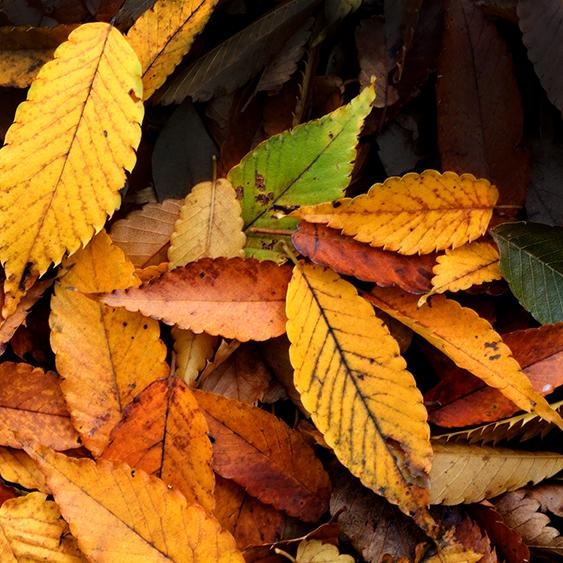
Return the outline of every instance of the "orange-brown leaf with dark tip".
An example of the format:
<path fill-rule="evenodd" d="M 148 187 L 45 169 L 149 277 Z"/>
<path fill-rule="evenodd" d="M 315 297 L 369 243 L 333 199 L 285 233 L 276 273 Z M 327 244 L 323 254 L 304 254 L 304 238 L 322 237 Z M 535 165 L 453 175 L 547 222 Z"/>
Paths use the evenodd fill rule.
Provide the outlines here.
<path fill-rule="evenodd" d="M 204 258 L 164 274 L 138 288 L 101 295 L 100 301 L 113 307 L 124 307 L 130 311 L 139 311 L 143 314 L 198 333 L 202 332 L 240 340 L 264 340 L 283 334 L 285 330 L 285 296 L 291 272 L 290 266 L 279 266 L 272 262 L 238 258 Z"/>
<path fill-rule="evenodd" d="M 301 221 L 297 230 L 292 236 L 293 245 L 301 254 L 310 258 L 314 263 L 332 268 L 336 272 L 365 281 L 375 282 L 378 286 L 385 287 L 395 285 L 410 293 L 420 294 L 431 290 L 432 269 L 436 261 L 436 254 L 407 256 L 373 247 L 368 244 L 359 242 L 348 236 L 341 234 L 340 229 L 334 229 L 321 224 L 315 224 Z"/>
<path fill-rule="evenodd" d="M 330 492 L 330 481 L 319 459 L 300 433 L 290 428 L 275 416 L 255 407 L 216 395 L 194 390 L 196 398 L 206 417 L 214 446 L 213 466 L 216 472 L 227 479 L 231 479 L 246 489 L 248 493 L 262 501 L 303 520 L 313 522 L 319 519 L 328 508 Z"/>

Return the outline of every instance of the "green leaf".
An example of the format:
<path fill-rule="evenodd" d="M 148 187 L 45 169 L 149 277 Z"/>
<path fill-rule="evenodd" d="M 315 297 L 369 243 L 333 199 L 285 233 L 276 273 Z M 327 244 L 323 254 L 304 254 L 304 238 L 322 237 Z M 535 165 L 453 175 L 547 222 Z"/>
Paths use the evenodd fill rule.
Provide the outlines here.
<path fill-rule="evenodd" d="M 227 176 L 241 200 L 247 238 L 247 254 L 257 257 L 279 260 L 281 255 L 274 246 L 280 237 L 264 236 L 272 230 L 295 229 L 296 220 L 285 215 L 297 207 L 330 201 L 343 196 L 351 174 L 356 153 L 357 139 L 364 121 L 370 110 L 375 97 L 374 87 L 368 87 L 348 104 L 317 120 L 300 125 L 291 130 L 272 137 L 261 144 L 244 158 L 241 163 L 230 170 Z"/>
<path fill-rule="evenodd" d="M 524 307 L 542 324 L 552 323 L 563 321 L 563 228 L 533 223 L 518 222 L 501 224 L 491 231 L 500 251 L 500 267 L 502 275 L 508 282 L 513 293 Z"/>

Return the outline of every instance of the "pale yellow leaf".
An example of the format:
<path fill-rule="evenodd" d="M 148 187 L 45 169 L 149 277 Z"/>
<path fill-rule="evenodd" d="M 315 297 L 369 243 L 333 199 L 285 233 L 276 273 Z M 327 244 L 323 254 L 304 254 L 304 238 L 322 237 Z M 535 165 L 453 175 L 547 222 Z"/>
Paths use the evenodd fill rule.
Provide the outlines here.
<path fill-rule="evenodd" d="M 295 563 L 354 563 L 354 558 L 346 554 L 340 554 L 337 547 L 328 543 L 324 543 L 319 540 L 304 540 L 298 545 Z"/>
<path fill-rule="evenodd" d="M 430 473 L 430 503 L 451 505 L 477 502 L 497 496 L 502 493 L 515 490 L 529 483 L 537 483 L 555 474 L 563 469 L 563 455 L 549 452 L 530 452 L 471 445 L 433 443 L 434 455 L 432 469 Z"/>
<path fill-rule="evenodd" d="M 209 360 L 213 357 L 214 351 L 218 338 L 207 333 L 195 334 L 193 331 L 172 327 L 172 335 L 174 339 L 174 350 L 176 354 L 176 374 L 183 379 L 189 385 L 193 385 L 197 377 Z"/>
<path fill-rule="evenodd" d="M 70 541 L 63 536 L 68 533 L 68 527 L 66 523 L 61 517 L 59 509 L 53 501 L 47 501 L 45 493 L 33 492 L 27 495 L 5 501 L 0 508 L 0 531 L 7 543 L 0 541 L 0 559 L 4 562 L 9 561 L 32 562 L 47 561 L 55 563 L 77 563 L 86 561 L 75 545 L 74 540 Z"/>
<path fill-rule="evenodd" d="M 5 145 L 0 151 L 0 261 L 6 270 L 4 316 L 11 314 L 24 293 L 53 263 L 57 265 L 65 254 L 72 254 L 91 239 L 120 204 L 120 191 L 126 180 L 125 170 L 132 170 L 136 160 L 135 149 L 140 139 L 143 113 L 140 65 L 136 54 L 116 28 L 107 23 L 88 23 L 77 28 L 55 52 L 55 58 L 42 67 L 29 90 L 27 100 L 18 107 L 15 120 L 5 136 Z"/>
<path fill-rule="evenodd" d="M 211 15 L 218 0 L 157 0 L 154 5 L 142 14 L 135 22 L 128 32 L 127 39 L 138 55 L 141 61 L 143 72 L 144 99 L 148 99 L 165 81 L 188 51 L 191 46 L 196 35 L 201 32 Z"/>
<path fill-rule="evenodd" d="M 453 292 L 464 290 L 472 286 L 495 280 L 502 279 L 499 264 L 499 253 L 495 246 L 486 242 L 473 242 L 454 249 L 447 249 L 444 255 L 438 256 L 436 264 L 433 269 L 432 290 L 427 294 L 420 298 L 418 305 L 423 305 L 431 295 L 448 291 Z"/>
<path fill-rule="evenodd" d="M 448 248 L 454 248 L 472 241 L 485 233 L 498 197 L 498 190 L 486 179 L 477 179 L 471 174 L 458 175 L 452 172 L 439 173 L 433 170 L 427 170 L 421 174 L 409 173 L 402 177 L 390 177 L 382 184 L 375 184 L 367 193 L 352 199 L 345 198 L 329 203 L 299 208 L 293 215 L 314 223 L 324 223 L 331 227 L 341 229 L 344 234 L 353 236 L 356 240 L 404 254 L 427 253 Z"/>
<path fill-rule="evenodd" d="M 290 359 L 295 371 L 295 386 L 300 393 L 302 402 L 326 440 L 342 463 L 367 486 L 401 508 L 405 513 L 423 512 L 428 502 L 427 477 L 432 462 L 427 415 L 420 393 L 400 354 L 398 345 L 385 326 L 375 315 L 371 306 L 357 294 L 356 289 L 331 270 L 303 263 L 295 268 L 287 293 L 287 333 L 291 342 Z"/>
<path fill-rule="evenodd" d="M 213 182 L 202 182 L 193 187 L 191 191 L 185 199 L 181 212 L 180 217 L 176 223 L 168 254 L 171 269 L 205 257 L 215 258 L 220 257 L 233 257 L 242 256 L 246 238 L 242 230 L 243 224 L 241 213 L 241 208 L 231 183 L 225 179 L 219 179 Z"/>

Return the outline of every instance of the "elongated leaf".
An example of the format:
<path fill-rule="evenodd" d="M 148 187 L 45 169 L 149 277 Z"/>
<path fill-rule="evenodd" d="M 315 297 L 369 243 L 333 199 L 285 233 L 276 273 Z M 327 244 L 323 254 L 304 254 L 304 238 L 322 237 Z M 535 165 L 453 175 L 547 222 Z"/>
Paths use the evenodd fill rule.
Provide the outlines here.
<path fill-rule="evenodd" d="M 341 229 L 344 234 L 353 236 L 356 240 L 404 254 L 429 253 L 433 251 L 456 247 L 472 241 L 485 233 L 498 197 L 498 190 L 485 179 L 478 180 L 471 174 L 458 175 L 452 172 L 439 173 L 431 169 L 420 174 L 410 173 L 400 178 L 390 177 L 382 184 L 374 184 L 367 193 L 352 199 L 346 198 L 310 207 L 303 207 L 293 214 L 309 222 L 326 224 L 330 227 Z"/>
<path fill-rule="evenodd" d="M 195 185 L 184 201 L 179 218 L 175 225 L 168 254 L 171 269 L 178 267 L 205 257 L 213 258 L 242 256 L 245 242 L 245 237 L 242 231 L 243 223 L 240 204 L 235 197 L 235 193 L 229 181 L 224 179 L 219 179 L 213 182 L 203 182 Z"/>
<path fill-rule="evenodd" d="M 354 287 L 329 270 L 317 266 L 304 264 L 295 268 L 287 296 L 287 333 L 291 342 L 290 356 L 295 372 L 295 384 L 304 406 L 342 463 L 369 488 L 384 496 L 408 514 L 422 513 L 428 501 L 427 480 L 431 462 L 431 451 L 425 410 L 413 377 L 407 370 L 396 342 L 365 300 L 359 297 Z"/>
<path fill-rule="evenodd" d="M 113 307 L 121 307 L 163 320 L 166 324 L 175 324 L 182 328 L 242 340 L 264 340 L 282 334 L 285 328 L 285 294 L 291 270 L 268 262 L 237 258 L 219 258 L 214 260 L 205 258 L 169 272 L 143 286 L 100 296 L 102 302 Z"/>
<path fill-rule="evenodd" d="M 523 410 L 535 413 L 563 428 L 563 420 L 549 405 L 541 395 L 534 391 L 529 380 L 500 336 L 485 319 L 481 318 L 471 309 L 460 306 L 457 302 L 440 295 L 433 296 L 431 306 L 417 307 L 416 297 L 405 294 L 393 288 L 385 289 L 375 288 L 365 297 L 373 304 L 409 327 L 451 358 L 457 365 L 466 369 L 492 387 L 496 388 Z"/>
<path fill-rule="evenodd" d="M 215 471 L 222 476 L 235 481 L 260 500 L 301 519 L 314 522 L 328 509 L 330 486 L 329 479 L 315 453 L 300 434 L 272 415 L 255 407 L 216 395 L 194 390 L 195 396 L 208 421 L 209 431 L 214 440 L 213 462 Z"/>
<path fill-rule="evenodd" d="M 70 458 L 47 449 L 38 447 L 26 449 L 44 473 L 54 497 L 64 518 L 70 525 L 81 549 L 89 559 L 113 561 L 193 561 L 244 562 L 242 555 L 237 551 L 232 535 L 220 529 L 219 524 L 200 507 L 194 504 L 189 505 L 182 494 L 141 470 L 135 470 L 124 464 L 113 464 L 103 459 L 96 464 L 92 460 Z"/>
<path fill-rule="evenodd" d="M 500 253 L 500 267 L 503 277 L 508 281 L 511 290 L 520 302 L 539 322 L 544 324 L 563 321 L 563 227 L 553 227 L 539 224 L 518 222 L 502 224 L 493 229 L 492 234 L 499 247 Z"/>
<path fill-rule="evenodd" d="M 0 259 L 6 270 L 5 290 L 9 297 L 4 304 L 4 316 L 11 314 L 24 291 L 53 263 L 58 264 L 65 253 L 72 254 L 89 241 L 120 203 L 119 191 L 125 183 L 125 169 L 131 170 L 135 163 L 135 149 L 140 139 L 140 122 L 143 116 L 142 91 L 139 62 L 133 50 L 117 30 L 109 24 L 89 23 L 77 28 L 57 50 L 54 59 L 42 68 L 29 91 L 28 100 L 19 106 L 16 119 L 5 136 L 6 145 L 0 150 Z"/>
<path fill-rule="evenodd" d="M 195 101 L 205 101 L 220 93 L 225 94 L 233 91 L 259 72 L 272 57 L 277 53 L 294 30 L 295 26 L 307 18 L 319 2 L 318 0 L 290 0 L 219 45 L 187 68 L 169 83 L 161 95 L 157 97 L 157 101 L 166 104 L 179 103 L 189 96 Z"/>
<path fill-rule="evenodd" d="M 166 80 L 190 48 L 196 35 L 202 31 L 213 11 L 218 0 L 190 0 L 179 2 L 175 0 L 157 0 L 154 5 L 140 16 L 129 30 L 127 34 L 127 40 L 138 55 L 142 66 L 144 100 L 148 99 Z"/>
<path fill-rule="evenodd" d="M 472 503 L 494 497 L 504 492 L 515 490 L 529 483 L 537 483 L 563 469 L 563 458 L 562 454 L 543 452 L 527 452 L 498 448 L 433 443 L 434 457 L 430 475 L 431 483 L 430 495 L 432 504 L 440 504 L 453 505 L 461 503 Z"/>
<path fill-rule="evenodd" d="M 272 246 L 272 237 L 265 236 L 252 241 L 253 233 L 259 234 L 261 229 L 292 229 L 296 223 L 294 218 L 280 218 L 280 210 L 289 211 L 300 205 L 313 204 L 342 196 L 348 184 L 355 155 L 355 149 L 359 133 L 365 118 L 369 114 L 374 97 L 373 87 L 368 87 L 348 104 L 317 120 L 298 126 L 292 130 L 272 137 L 261 144 L 243 159 L 240 164 L 231 169 L 227 175 L 241 201 L 243 218 L 247 236 L 249 240 L 247 253 L 270 257 L 277 255 L 267 252 Z"/>
<path fill-rule="evenodd" d="M 160 478 L 184 494 L 189 503 L 196 502 L 210 512 L 214 510 L 214 476 L 211 466 L 212 450 L 208 435 L 207 423 L 192 393 L 183 381 L 173 375 L 170 380 L 162 379 L 154 382 L 143 391 L 126 411 L 122 420 L 112 433 L 110 442 L 101 457 L 113 461 L 122 461 L 133 467 L 141 469 Z"/>

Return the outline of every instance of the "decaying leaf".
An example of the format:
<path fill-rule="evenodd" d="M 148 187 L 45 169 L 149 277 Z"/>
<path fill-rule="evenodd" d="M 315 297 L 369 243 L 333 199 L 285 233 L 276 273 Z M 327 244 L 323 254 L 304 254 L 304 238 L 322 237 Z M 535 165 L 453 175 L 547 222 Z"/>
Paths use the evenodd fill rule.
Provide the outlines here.
<path fill-rule="evenodd" d="M 382 184 L 376 184 L 370 188 L 369 192 L 352 199 L 344 198 L 314 206 L 303 207 L 292 214 L 309 222 L 326 224 L 330 227 L 341 229 L 344 234 L 352 236 L 357 240 L 404 254 L 428 253 L 438 250 L 457 247 L 472 241 L 485 233 L 498 197 L 497 189 L 488 180 L 475 178 L 472 174 L 458 175 L 452 172 L 439 173 L 433 170 L 427 170 L 421 174 L 410 173 L 400 178 L 390 177 Z"/>
<path fill-rule="evenodd" d="M 431 452 L 426 414 L 420 393 L 399 352 L 398 345 L 382 322 L 378 320 L 369 304 L 358 295 L 354 287 L 329 270 L 313 265 L 302 264 L 296 267 L 288 289 L 287 304 L 287 333 L 291 342 L 290 356 L 295 372 L 295 385 L 301 396 L 301 401 L 329 445 L 343 464 L 369 488 L 384 496 L 408 514 L 423 513 L 428 501 L 427 481 L 431 463 Z"/>
<path fill-rule="evenodd" d="M 77 28 L 57 50 L 54 59 L 42 67 L 29 91 L 27 101 L 19 106 L 16 119 L 5 136 L 6 145 L 0 150 L 0 260 L 6 269 L 4 317 L 12 313 L 21 297 L 39 276 L 45 273 L 51 263 L 58 264 L 65 253 L 72 254 L 89 241 L 120 204 L 119 192 L 125 181 L 125 170 L 131 170 L 135 163 L 135 149 L 140 139 L 140 122 L 143 116 L 140 66 L 136 55 L 127 42 L 112 25 L 101 23 L 89 23 Z"/>

